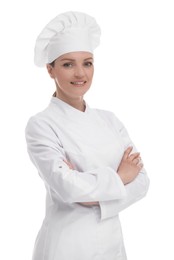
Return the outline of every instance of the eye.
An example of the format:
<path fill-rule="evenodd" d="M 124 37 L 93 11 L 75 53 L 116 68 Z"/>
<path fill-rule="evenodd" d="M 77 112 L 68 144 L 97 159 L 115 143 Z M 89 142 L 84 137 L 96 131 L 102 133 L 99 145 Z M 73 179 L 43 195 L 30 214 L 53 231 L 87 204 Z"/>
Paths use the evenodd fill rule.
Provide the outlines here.
<path fill-rule="evenodd" d="M 64 62 L 63 67 L 68 68 L 70 68 L 74 65 L 72 63 L 68 62 L 66 63 L 65 64 Z"/>
<path fill-rule="evenodd" d="M 93 63 L 88 61 L 89 62 L 85 62 L 84 64 L 86 67 L 90 67 L 93 66 Z"/>

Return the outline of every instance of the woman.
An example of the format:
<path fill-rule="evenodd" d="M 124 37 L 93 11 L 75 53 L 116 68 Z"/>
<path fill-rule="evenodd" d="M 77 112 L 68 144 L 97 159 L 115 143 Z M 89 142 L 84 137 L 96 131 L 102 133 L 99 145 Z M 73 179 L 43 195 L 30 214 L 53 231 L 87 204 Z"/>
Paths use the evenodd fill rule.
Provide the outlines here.
<path fill-rule="evenodd" d="M 35 50 L 35 64 L 39 66 L 46 66 L 50 77 L 54 79 L 56 86 L 56 91 L 51 99 L 49 106 L 43 111 L 30 118 L 26 128 L 26 138 L 30 157 L 44 182 L 47 191 L 46 208 L 46 215 L 36 240 L 33 256 L 33 260 L 125 260 L 126 257 L 118 213 L 146 195 L 149 185 L 149 181 L 141 161 L 140 155 L 136 150 L 123 124 L 110 112 L 90 108 L 83 99 L 91 85 L 94 71 L 93 60 L 93 50 L 99 45 L 100 29 L 94 18 L 83 13 L 75 12 L 67 12 L 56 17 L 45 27 L 37 39 Z"/>

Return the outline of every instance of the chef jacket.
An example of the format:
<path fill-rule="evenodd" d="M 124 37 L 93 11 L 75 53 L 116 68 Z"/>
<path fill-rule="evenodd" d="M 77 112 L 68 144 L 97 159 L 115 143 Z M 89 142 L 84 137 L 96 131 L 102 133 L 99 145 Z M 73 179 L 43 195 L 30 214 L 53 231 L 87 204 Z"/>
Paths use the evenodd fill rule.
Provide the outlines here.
<path fill-rule="evenodd" d="M 133 146 L 133 152 L 137 151 L 129 136 L 125 127 L 113 113 L 106 111 L 97 109 L 93 109 L 86 105 L 85 113 L 69 105 L 56 97 L 52 97 L 49 106 L 43 111 L 31 117 L 28 122 L 26 128 L 26 137 L 29 156 L 36 167 L 40 176 L 43 180 L 47 191 L 46 202 L 46 215 L 36 240 L 33 255 L 33 260 L 107 260 L 125 260 L 126 258 L 121 228 L 118 213 L 145 196 L 149 186 L 149 181 L 145 169 L 142 169 L 134 181 L 125 186 L 117 173 L 117 170 L 125 150 L 128 146 Z M 85 202 L 99 202 L 99 206 L 85 206 L 80 203 Z M 74 166 L 71 170 L 65 161 L 69 162 Z"/>

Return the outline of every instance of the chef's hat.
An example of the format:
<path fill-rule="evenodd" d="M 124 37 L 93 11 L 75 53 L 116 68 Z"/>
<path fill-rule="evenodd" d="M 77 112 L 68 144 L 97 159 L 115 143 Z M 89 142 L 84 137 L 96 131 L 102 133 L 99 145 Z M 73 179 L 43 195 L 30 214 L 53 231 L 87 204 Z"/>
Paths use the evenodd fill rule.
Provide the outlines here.
<path fill-rule="evenodd" d="M 78 12 L 67 12 L 57 16 L 47 24 L 38 37 L 36 41 L 35 50 L 35 54 L 34 61 L 37 66 L 42 67 L 46 64 L 52 62 L 63 54 L 73 52 L 80 51 L 84 51 L 92 53 L 95 48 L 99 45 L 100 39 L 100 28 L 96 22 L 94 18 L 84 13 Z"/>

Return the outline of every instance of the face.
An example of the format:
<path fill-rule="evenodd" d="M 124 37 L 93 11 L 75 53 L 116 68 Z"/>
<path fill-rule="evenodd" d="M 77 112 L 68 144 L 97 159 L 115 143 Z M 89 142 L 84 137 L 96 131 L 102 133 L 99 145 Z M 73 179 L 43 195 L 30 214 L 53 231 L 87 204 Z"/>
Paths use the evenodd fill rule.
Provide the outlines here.
<path fill-rule="evenodd" d="M 77 99 L 83 97 L 83 95 L 87 92 L 91 85 L 94 71 L 93 62 L 93 56 L 91 53 L 87 52 L 71 52 L 73 53 L 68 53 L 61 56 L 55 61 L 54 67 L 50 66 L 52 65 L 47 65 L 47 68 L 50 75 L 55 81 L 56 83 L 58 95 L 59 96 L 64 100 L 71 99 Z"/>

